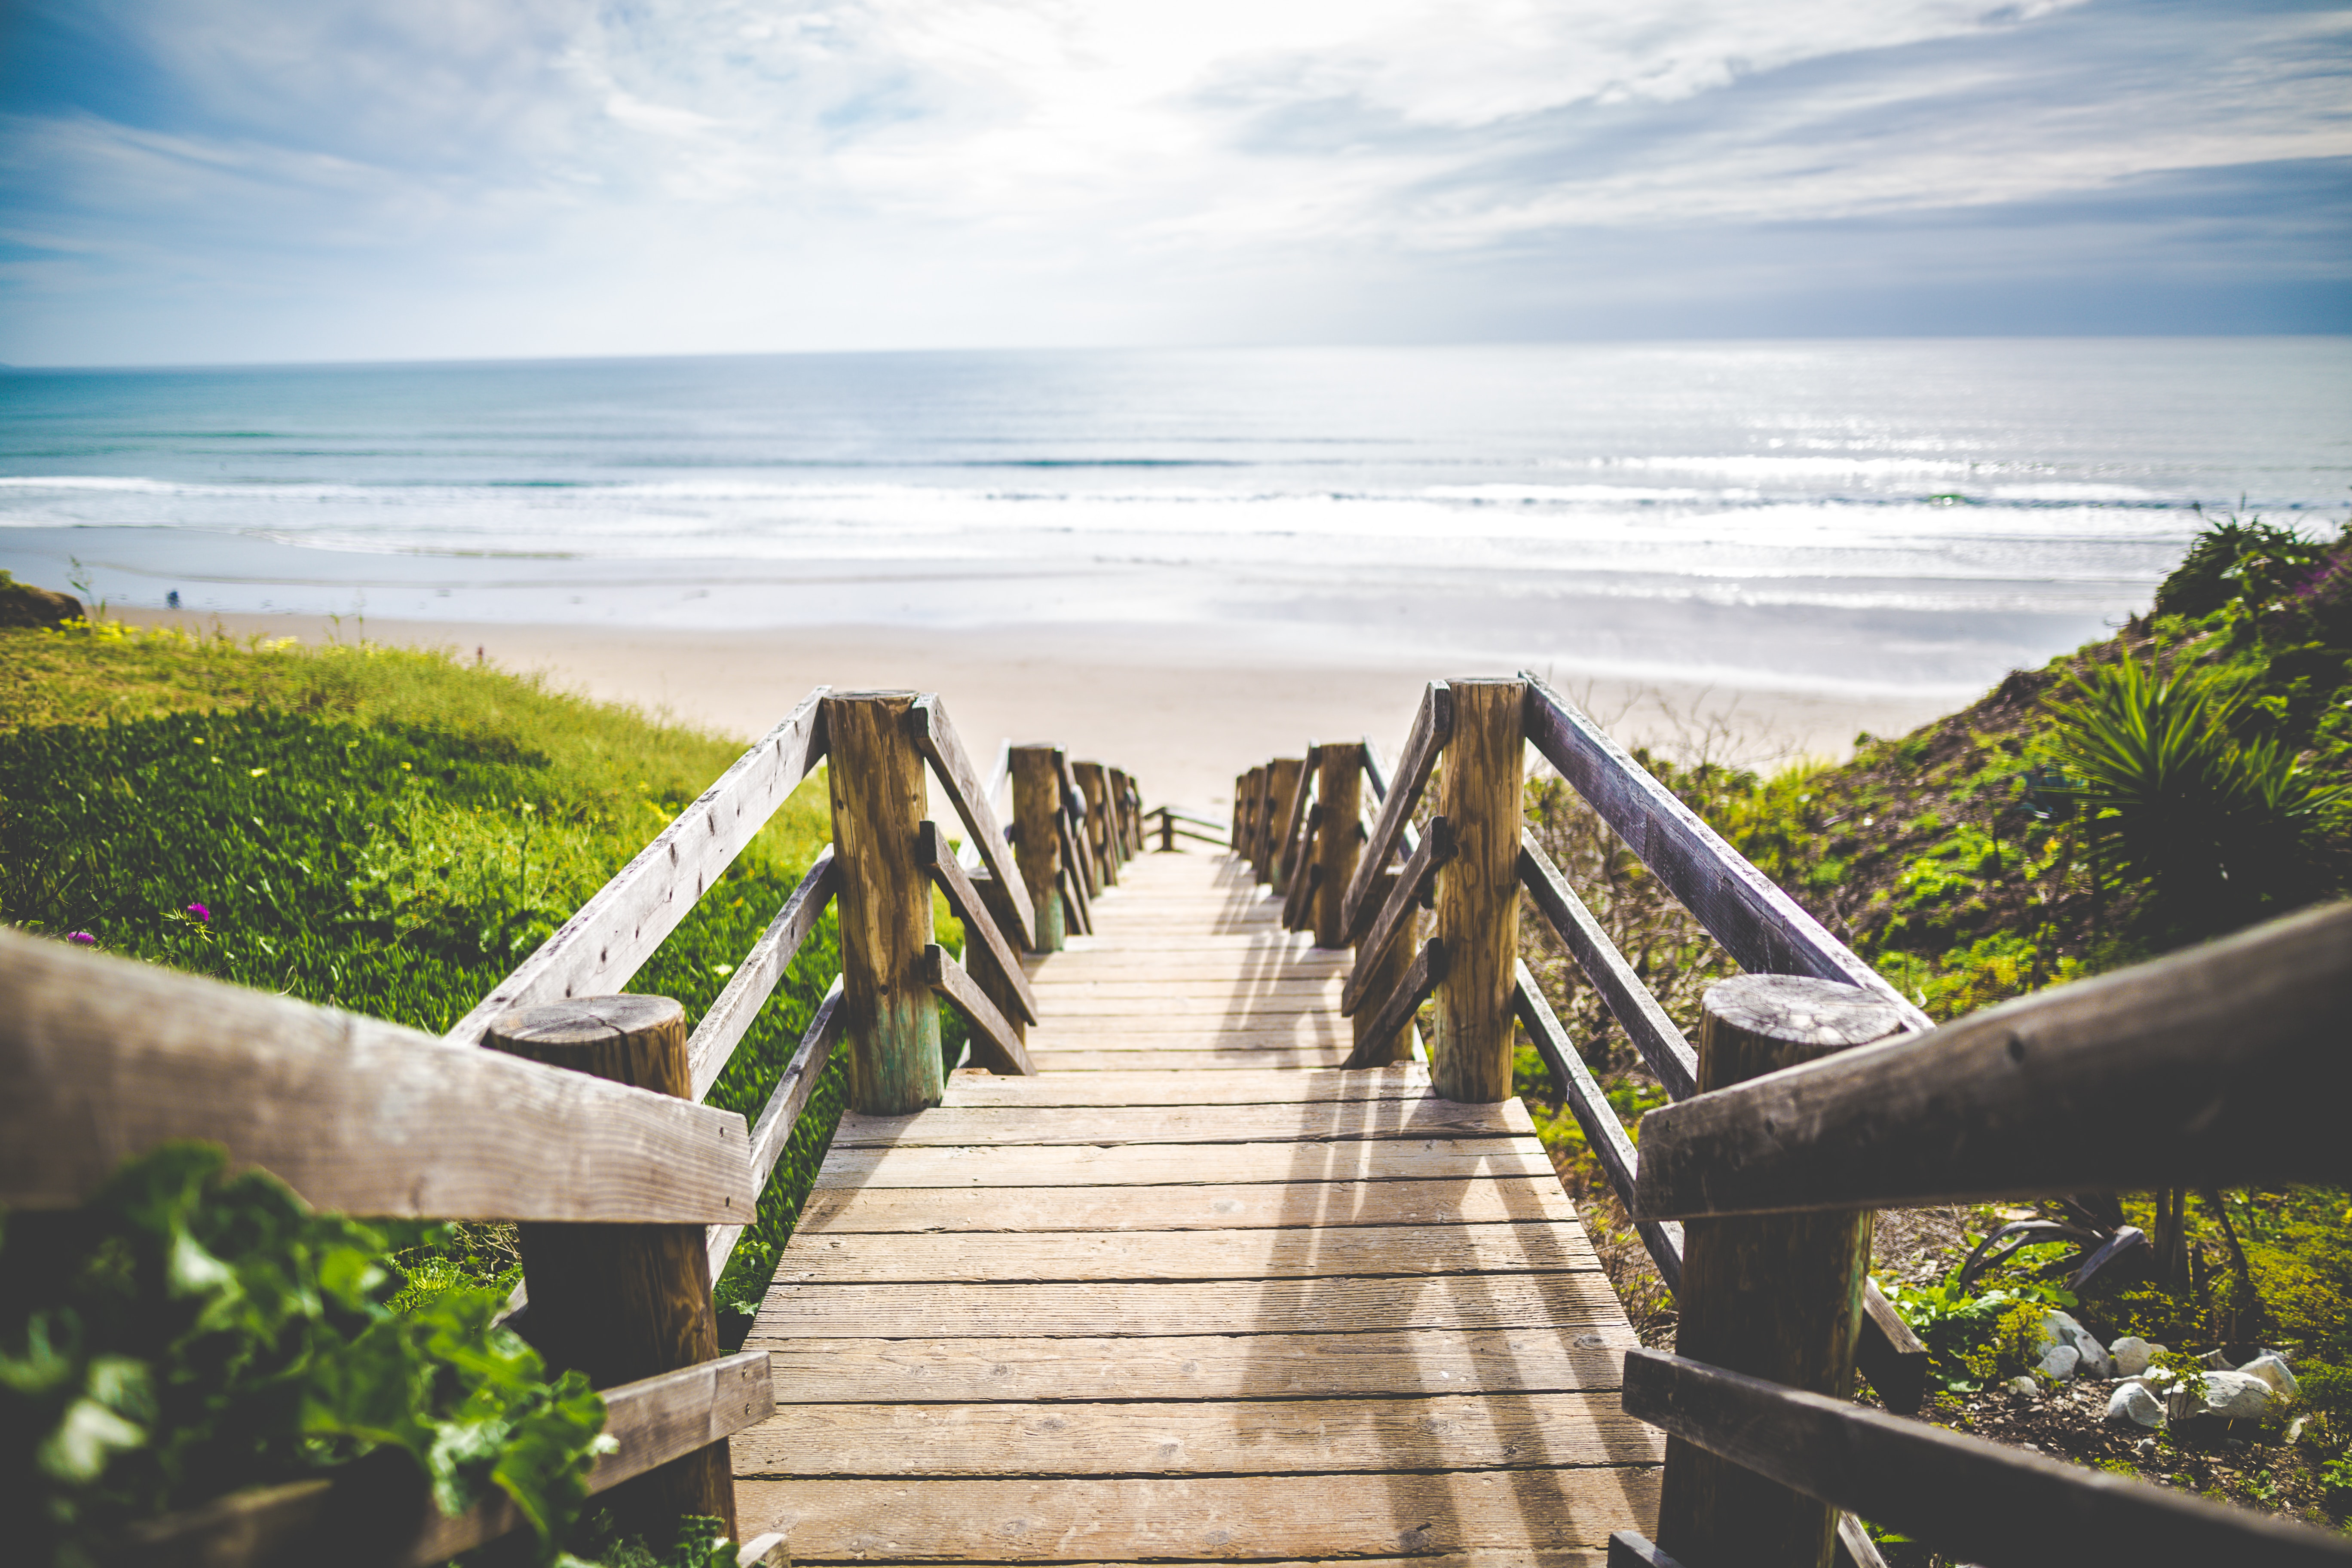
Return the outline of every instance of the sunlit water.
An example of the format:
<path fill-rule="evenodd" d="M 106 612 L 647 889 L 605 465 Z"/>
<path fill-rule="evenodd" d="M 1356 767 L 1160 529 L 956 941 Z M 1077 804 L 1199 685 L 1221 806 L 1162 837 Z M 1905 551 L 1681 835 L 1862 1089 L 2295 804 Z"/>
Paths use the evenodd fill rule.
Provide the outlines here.
<path fill-rule="evenodd" d="M 0 375 L 0 565 L 58 586 L 77 574 L 115 605 L 206 609 L 699 627 L 846 624 L 1156 626 L 1238 646 L 1448 658 L 1831 689 L 1962 689 L 2084 640 L 2140 608 L 2208 510 L 2246 507 L 2316 529 L 2341 521 L 2352 486 L 2352 342 L 2305 340 L 1969 341 L 881 355 Z"/>

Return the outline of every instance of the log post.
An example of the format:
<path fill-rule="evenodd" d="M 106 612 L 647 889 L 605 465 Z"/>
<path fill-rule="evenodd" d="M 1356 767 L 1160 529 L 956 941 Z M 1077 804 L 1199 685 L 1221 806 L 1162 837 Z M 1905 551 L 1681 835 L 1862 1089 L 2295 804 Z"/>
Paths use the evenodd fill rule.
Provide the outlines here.
<path fill-rule="evenodd" d="M 1132 808 L 1131 791 L 1128 775 L 1117 767 L 1107 768 L 1107 784 L 1113 804 L 1113 821 L 1117 826 L 1118 853 L 1122 863 L 1133 858 L 1139 845 Z"/>
<path fill-rule="evenodd" d="M 1014 747 L 1011 752 L 1015 859 L 1023 879 L 1032 891 L 1038 952 L 1059 952 L 1065 947 L 1066 924 L 1059 882 L 1062 869 L 1057 826 L 1060 784 L 1055 748 L 1047 743 Z"/>
<path fill-rule="evenodd" d="M 1361 848 L 1360 826 L 1361 814 L 1362 748 L 1360 743 L 1326 743 L 1320 752 L 1316 795 L 1324 815 L 1314 844 L 1320 874 L 1314 894 L 1313 925 L 1317 948 L 1337 949 L 1348 945 L 1343 909 L 1345 894 L 1355 875 Z"/>
<path fill-rule="evenodd" d="M 716 1359 L 719 1352 L 704 1226 L 525 1223 L 518 1230 L 529 1298 L 528 1337 L 553 1372 L 580 1369 L 596 1389 L 609 1388 Z M 484 1043 L 509 1054 L 671 1096 L 690 1098 L 685 1014 L 677 1000 L 649 994 L 574 999 L 509 1012 L 492 1024 Z M 624 1531 L 666 1542 L 682 1514 L 724 1519 L 730 1540 L 737 1532 L 730 1447 L 723 1440 L 668 1462 L 602 1495 Z"/>
<path fill-rule="evenodd" d="M 1088 836 L 1098 862 L 1102 886 L 1116 887 L 1120 858 L 1112 799 L 1103 763 L 1080 761 L 1072 764 L 1072 771 L 1088 808 Z"/>
<path fill-rule="evenodd" d="M 1453 824 L 1456 851 L 1437 879 L 1434 935 L 1443 942 L 1446 967 L 1435 992 L 1435 1037 L 1431 1043 L 1433 1089 L 1441 1096 L 1457 1101 L 1491 1104 L 1510 1098 L 1515 1037 L 1512 990 L 1516 977 L 1518 885 L 1517 871 L 1522 832 L 1526 683 L 1513 679 L 1449 681 L 1454 707 L 1452 735 L 1445 747 L 1438 810 Z"/>
<path fill-rule="evenodd" d="M 1832 1211 L 1686 1220 L 1675 1352 L 1685 1357 L 1809 1392 L 1843 1398 L 1851 1393 L 1870 1234 L 1868 1212 Z M 1668 1439 L 1658 1541 L 1660 1548 L 1689 1563 L 1739 1562 L 1763 1568 L 1829 1568 L 1835 1545 L 1837 1510 L 1674 1437 Z M 1706 1093 L 1897 1033 L 1904 1020 L 1893 1003 L 1858 987 L 1797 975 L 1748 974 L 1718 983 L 1706 992 L 1698 1047 L 1698 1088 Z"/>
<path fill-rule="evenodd" d="M 1276 759 L 1270 764 L 1265 876 L 1274 893 L 1279 895 L 1286 890 L 1287 881 L 1284 863 L 1289 846 L 1279 837 L 1290 822 L 1297 795 L 1304 784 L 1304 760 L 1296 758 Z"/>
<path fill-rule="evenodd" d="M 919 831 L 928 800 L 923 760 L 908 730 L 914 692 L 858 692 L 826 697 L 824 710 L 830 763 L 827 770 L 834 845 L 841 879 L 837 904 L 843 970 L 845 1032 L 849 1045 L 847 1099 L 852 1109 L 867 1115 L 904 1115 L 940 1103 L 944 1089 L 938 1003 L 919 973 L 925 950 L 933 941 L 931 886 L 918 856 Z"/>
<path fill-rule="evenodd" d="M 1259 847 L 1262 831 L 1263 805 L 1267 767 L 1261 765 L 1251 769 L 1245 776 L 1244 795 L 1242 806 L 1242 836 L 1235 844 L 1237 853 L 1252 866 L 1254 880 L 1263 880 L 1262 855 Z"/>
<path fill-rule="evenodd" d="M 1175 853 L 1174 838 L 1175 835 L 1173 808 L 1163 806 L 1160 810 L 1160 853 Z"/>

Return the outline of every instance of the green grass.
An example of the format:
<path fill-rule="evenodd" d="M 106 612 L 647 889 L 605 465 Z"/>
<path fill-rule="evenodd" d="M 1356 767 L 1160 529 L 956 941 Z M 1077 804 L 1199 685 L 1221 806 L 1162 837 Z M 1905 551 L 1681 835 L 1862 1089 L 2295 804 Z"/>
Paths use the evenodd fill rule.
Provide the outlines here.
<path fill-rule="evenodd" d="M 62 940 L 81 932 L 102 949 L 439 1032 L 447 1028 L 740 754 L 742 743 L 440 653 L 342 643 L 316 648 L 99 624 L 56 631 L 0 631 L 0 921 Z M 697 1020 L 830 835 L 822 776 L 797 790 L 633 980 L 629 989 L 676 997 Z M 828 913 L 709 1096 L 709 1103 L 756 1116 L 838 966 L 837 933 Z M 841 1105 L 838 1070 L 823 1079 L 718 1290 L 722 1305 L 755 1304 L 820 1162 Z M 942 942 L 961 935 L 940 909 Z"/>

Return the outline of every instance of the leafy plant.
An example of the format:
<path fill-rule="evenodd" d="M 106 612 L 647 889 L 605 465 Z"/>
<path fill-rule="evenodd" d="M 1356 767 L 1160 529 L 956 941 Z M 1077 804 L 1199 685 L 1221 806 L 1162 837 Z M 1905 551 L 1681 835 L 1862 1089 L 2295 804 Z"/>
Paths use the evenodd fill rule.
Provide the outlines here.
<path fill-rule="evenodd" d="M 605 1447 L 604 1404 L 576 1371 L 549 1383 L 537 1352 L 491 1320 L 503 1302 L 493 1291 L 446 1289 L 403 1316 L 389 1304 L 402 1285 L 377 1232 L 344 1217 L 310 1213 L 282 1184 L 257 1170 L 228 1176 L 223 1152 L 214 1145 L 175 1142 L 131 1162 L 79 1210 L 10 1214 L 0 1237 L 0 1486 L 31 1560 L 79 1568 L 105 1537 L 129 1522 L 194 1506 L 247 1486 L 308 1478 L 383 1448 L 407 1454 L 444 1512 L 460 1512 L 494 1488 L 513 1500 L 543 1543 L 552 1543 L 579 1510 L 593 1456 Z"/>
<path fill-rule="evenodd" d="M 2053 1283 L 2024 1278 L 2006 1278 L 1999 1286 L 1973 1295 L 1959 1286 L 1957 1268 L 1938 1282 L 1922 1287 L 1881 1282 L 1893 1306 L 1930 1350 L 1930 1383 L 1947 1394 L 1974 1394 L 1991 1382 L 2029 1369 L 2039 1357 L 2040 1323 L 2043 1314 L 2053 1308 L 2073 1309 L 2077 1298 Z"/>

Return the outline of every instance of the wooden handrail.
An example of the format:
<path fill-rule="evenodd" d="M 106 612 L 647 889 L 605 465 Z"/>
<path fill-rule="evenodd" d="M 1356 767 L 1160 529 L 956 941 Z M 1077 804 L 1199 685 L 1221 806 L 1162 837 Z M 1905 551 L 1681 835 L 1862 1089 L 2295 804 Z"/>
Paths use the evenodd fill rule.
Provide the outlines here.
<path fill-rule="evenodd" d="M 2352 1563 L 2352 1546 L 2340 1536 L 2204 1500 L 2142 1481 L 2127 1480 L 1822 1395 L 1804 1393 L 1655 1351 L 1634 1349 L 1625 1355 L 1622 1403 L 1626 1413 L 1784 1486 L 1909 1534 L 1952 1558 L 2038 1568 L 2078 1568 L 2084 1563 L 2262 1563 L 2282 1568 Z"/>
<path fill-rule="evenodd" d="M 1384 951 L 1413 910 L 1426 900 L 1437 872 L 1454 857 L 1454 837 L 1446 817 L 1432 817 L 1429 831 L 1405 864 L 1383 902 L 1374 910 L 1368 901 L 1366 931 L 1348 933 L 1350 943 L 1369 952 Z M 1343 1016 L 1352 1016 L 1366 998 L 1363 993 L 1364 981 L 1370 972 L 1360 967 L 1351 973 L 1343 990 L 1339 1007 Z"/>
<path fill-rule="evenodd" d="M 1746 971 L 1808 975 L 1861 986 L 1889 999 L 1914 1030 L 1932 1026 L 1926 1015 L 1823 928 L 1809 912 L 1730 847 L 1714 829 L 1642 767 L 1580 710 L 1532 674 L 1521 674 L 1528 685 L 1527 737 Z"/>
<path fill-rule="evenodd" d="M 972 979 L 938 943 L 926 947 L 919 969 L 919 977 L 962 1015 L 973 1031 L 971 1038 L 978 1064 L 999 1074 L 1029 1076 L 1036 1073 L 1020 1037 L 992 1000 Z"/>
<path fill-rule="evenodd" d="M 728 981 L 687 1042 L 694 1100 L 702 1100 L 723 1072 L 738 1045 L 785 973 L 837 891 L 839 879 L 832 847 L 828 843 Z"/>
<path fill-rule="evenodd" d="M 1343 900 L 1342 917 L 1345 929 L 1355 930 L 1371 887 L 1387 867 L 1452 730 L 1453 706 L 1450 689 L 1444 682 L 1433 682 L 1427 688 L 1401 755 L 1394 787 L 1383 794 L 1377 816 Z"/>
<path fill-rule="evenodd" d="M 1032 900 L 989 798 L 993 784 L 982 787 L 938 693 L 920 694 L 910 710 L 908 721 L 915 742 L 947 792 L 967 830 L 967 839 L 1007 893 L 1001 913 L 1016 924 L 1006 935 L 1017 937 L 1024 952 L 1036 945 Z"/>
<path fill-rule="evenodd" d="M 1290 879 L 1297 874 L 1305 850 L 1300 833 L 1307 816 L 1314 778 L 1319 766 L 1322 748 L 1318 743 L 1308 745 L 1295 788 L 1291 791 L 1275 851 L 1276 889 L 1286 893 Z"/>
<path fill-rule="evenodd" d="M 0 930 L 0 1205 L 54 1209 L 84 1202 L 126 1161 L 172 1139 L 203 1139 L 225 1144 L 233 1164 L 268 1169 L 313 1206 L 361 1215 L 492 1220 L 704 1223 L 746 1217 L 757 1197 L 740 1115 L 469 1047 L 387 1023 Z"/>
<path fill-rule="evenodd" d="M 1924 1034 L 1872 1046 L 1648 1113 L 1633 1212 L 1651 1218 L 1991 1200 L 2070 1191 L 2233 1186 L 2254 1181 L 2339 1182 L 2352 1175 L 2352 1142 L 2342 1136 L 2341 1108 L 2352 1095 L 2352 1057 L 2339 1044 L 2352 1007 L 2352 904 L 2339 904 L 2273 922 L 2210 945 L 2006 1004 Z M 2253 1085 L 2293 1085 L 2292 1093 L 2255 1092 Z"/>
<path fill-rule="evenodd" d="M 987 910 L 978 890 L 951 852 L 937 825 L 927 819 L 919 825 L 919 858 L 928 867 L 958 920 L 963 924 L 968 939 L 987 949 L 1004 976 L 1024 1024 L 1039 1023 L 1037 998 L 1016 956 Z"/>
<path fill-rule="evenodd" d="M 843 1031 L 843 981 L 836 976 L 822 1001 L 751 1131 L 751 1161 L 758 1187 L 763 1190 L 827 1066 Z M 720 1280 L 745 1224 L 712 1225 L 705 1237 L 709 1260 L 709 1279 L 714 1285 Z"/>
<path fill-rule="evenodd" d="M 1445 975 L 1447 954 L 1443 938 L 1432 937 L 1422 948 L 1404 974 L 1376 1012 L 1343 1066 L 1350 1069 L 1386 1063 L 1371 1061 L 1371 1051 L 1378 1044 L 1400 1034 Z"/>
<path fill-rule="evenodd" d="M 1612 1016 L 1673 1099 L 1685 1100 L 1696 1092 L 1697 1059 L 1691 1046 L 1530 833 L 1523 831 L 1519 868 L 1522 883 L 1536 906 L 1565 944 Z"/>
<path fill-rule="evenodd" d="M 619 993 L 824 753 L 820 705 L 830 689 L 819 687 L 750 750 L 445 1035 L 453 1045 L 478 1046 L 495 1018 L 515 1008 L 572 996 Z"/>

